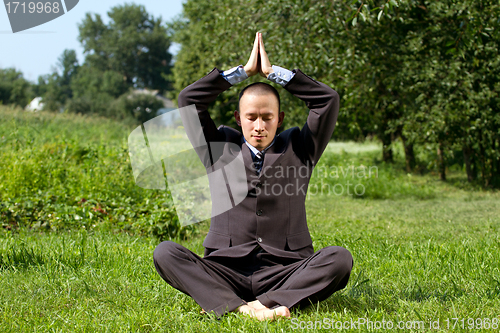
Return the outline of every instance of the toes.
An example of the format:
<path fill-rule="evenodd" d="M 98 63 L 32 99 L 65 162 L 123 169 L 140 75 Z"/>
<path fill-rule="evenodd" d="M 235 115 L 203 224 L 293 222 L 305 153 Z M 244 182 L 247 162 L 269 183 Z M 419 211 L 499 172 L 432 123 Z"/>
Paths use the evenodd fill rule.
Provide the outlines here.
<path fill-rule="evenodd" d="M 289 309 L 285 306 L 281 306 L 275 309 L 274 310 L 275 314 L 278 316 L 286 317 L 290 317 L 290 313 Z"/>

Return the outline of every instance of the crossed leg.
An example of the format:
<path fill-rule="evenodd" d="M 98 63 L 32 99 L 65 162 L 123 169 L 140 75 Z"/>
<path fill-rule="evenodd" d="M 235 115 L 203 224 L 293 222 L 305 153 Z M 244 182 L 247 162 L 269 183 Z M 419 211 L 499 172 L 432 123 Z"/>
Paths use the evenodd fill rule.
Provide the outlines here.
<path fill-rule="evenodd" d="M 199 257 L 191 251 L 180 245 L 173 242 L 163 242 L 155 249 L 154 256 L 155 266 L 160 276 L 173 287 L 192 297 L 202 308 L 219 316 L 232 311 L 236 311 L 261 320 L 270 319 L 278 317 L 290 317 L 290 308 L 297 305 L 306 305 L 312 302 L 324 300 L 337 290 L 344 288 L 347 283 L 352 266 L 352 257 L 348 251 L 340 247 L 328 247 L 320 250 L 308 258 L 285 266 L 281 265 L 270 266 L 260 269 L 249 276 L 241 273 L 224 265 L 224 259 L 220 262 Z M 254 300 L 249 302 L 244 300 Z"/>

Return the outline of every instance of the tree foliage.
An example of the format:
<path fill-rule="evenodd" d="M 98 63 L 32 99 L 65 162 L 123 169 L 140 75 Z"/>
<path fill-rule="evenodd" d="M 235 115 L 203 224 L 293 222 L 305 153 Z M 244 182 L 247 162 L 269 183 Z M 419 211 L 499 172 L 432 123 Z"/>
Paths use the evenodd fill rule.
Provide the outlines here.
<path fill-rule="evenodd" d="M 82 44 L 88 65 L 99 71 L 113 71 L 120 74 L 127 85 L 139 88 L 146 88 L 157 89 L 164 93 L 169 87 L 169 83 L 166 78 L 170 68 L 171 56 L 168 52 L 170 42 L 161 18 L 157 19 L 147 13 L 143 5 L 126 4 L 114 7 L 108 12 L 110 22 L 106 25 L 98 14 L 87 13 L 85 18 L 79 26 L 79 40 Z"/>
<path fill-rule="evenodd" d="M 137 121 L 143 121 L 155 116 L 157 110 L 163 106 L 158 100 L 153 101 L 154 97 L 141 98 L 128 98 L 132 90 L 145 88 L 165 92 L 170 86 L 169 75 L 171 66 L 170 40 L 161 18 L 155 18 L 147 13 L 144 6 L 129 4 L 114 7 L 108 12 L 109 22 L 105 24 L 100 15 L 87 13 L 84 20 L 79 24 L 79 40 L 84 48 L 85 60 L 80 66 L 74 50 L 65 50 L 58 60 L 56 72 L 39 77 L 37 93 L 43 96 L 46 107 L 51 110 L 65 109 L 75 113 L 88 114 L 96 114 L 121 119 L 133 117 Z M 152 112 L 136 112 L 137 107 L 144 109 L 155 107 Z M 133 107 L 128 105 L 134 101 L 138 104 Z"/>
<path fill-rule="evenodd" d="M 494 1 L 435 2 L 414 1 L 400 3 L 399 8 L 395 8 L 390 17 L 386 17 L 377 24 L 360 24 L 356 31 L 365 45 L 377 45 L 365 53 L 373 64 L 373 59 L 382 59 L 383 66 L 374 66 L 383 69 L 376 77 L 388 91 L 380 90 L 379 100 L 382 104 L 383 119 L 388 120 L 383 131 L 395 137 L 402 137 L 406 147 L 411 152 L 414 144 L 434 147 L 437 152 L 437 165 L 441 178 L 446 180 L 446 165 L 457 162 L 465 166 L 470 181 L 480 174 L 483 185 L 499 185 L 500 178 L 499 131 L 498 84 L 500 59 L 498 53 L 500 37 L 498 33 L 500 6 Z M 413 158 L 407 153 L 407 162 Z"/>
<path fill-rule="evenodd" d="M 171 33 L 175 41 L 182 44 L 173 69 L 174 89 L 175 93 L 204 75 L 215 66 L 223 70 L 245 63 L 250 52 L 255 31 L 263 32 L 269 57 L 273 63 L 288 68 L 299 68 L 312 77 L 331 86 L 340 93 L 343 102 L 334 138 L 361 140 L 369 136 L 375 137 L 383 142 L 383 160 L 392 160 L 392 145 L 396 139 L 402 139 L 405 149 L 408 172 L 416 167 L 440 170 L 442 180 L 446 178 L 446 166 L 457 163 L 466 169 L 470 181 L 479 175 L 484 185 L 500 185 L 500 148 L 499 77 L 500 5 L 494 1 L 462 1 L 382 0 L 345 2 L 341 1 L 278 0 L 246 2 L 241 0 L 226 0 L 214 2 L 188 0 L 184 5 L 183 17 L 171 25 Z M 212 109 L 214 118 L 221 123 L 231 123 L 231 115 L 237 104 L 237 89 L 230 89 L 219 98 Z M 305 118 L 305 106 L 284 92 L 282 107 L 286 112 L 286 126 L 302 125 Z M 416 159 L 414 149 L 422 147 L 435 151 L 436 164 L 421 166 Z"/>
<path fill-rule="evenodd" d="M 43 100 L 46 108 L 50 110 L 59 110 L 65 105 L 66 101 L 73 97 L 73 90 L 71 86 L 72 79 L 77 75 L 80 66 L 75 51 L 73 50 L 65 49 L 58 59 L 57 66 L 57 70 L 50 74 L 38 77 L 38 83 L 37 94 L 43 96 Z"/>
<path fill-rule="evenodd" d="M 33 96 L 31 88 L 31 84 L 24 78 L 22 73 L 14 68 L 9 68 L 5 69 L 0 69 L 0 104 L 12 104 L 17 105 L 23 107 L 30 102 L 30 100 Z"/>

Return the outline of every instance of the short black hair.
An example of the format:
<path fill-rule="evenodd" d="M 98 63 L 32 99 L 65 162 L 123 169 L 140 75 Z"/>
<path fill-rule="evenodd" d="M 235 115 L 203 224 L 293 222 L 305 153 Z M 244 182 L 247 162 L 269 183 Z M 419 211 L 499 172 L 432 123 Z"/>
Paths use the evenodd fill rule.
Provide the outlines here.
<path fill-rule="evenodd" d="M 249 85 L 242 89 L 239 95 L 238 106 L 238 111 L 240 108 L 240 102 L 242 97 L 246 92 L 250 93 L 254 93 L 258 95 L 273 94 L 277 98 L 278 102 L 278 110 L 280 113 L 280 97 L 278 91 L 272 86 L 266 83 L 261 82 L 257 82 Z"/>

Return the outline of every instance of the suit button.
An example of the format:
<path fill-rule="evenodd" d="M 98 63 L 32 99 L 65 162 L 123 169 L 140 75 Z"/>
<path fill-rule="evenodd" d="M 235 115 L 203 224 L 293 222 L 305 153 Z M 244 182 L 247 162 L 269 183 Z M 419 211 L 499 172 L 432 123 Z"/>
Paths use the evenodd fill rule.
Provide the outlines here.
<path fill-rule="evenodd" d="M 263 212 L 262 210 L 259 210 L 255 213 L 259 216 L 261 216 Z"/>
<path fill-rule="evenodd" d="M 260 243 L 262 242 L 262 238 L 258 237 L 257 241 Z"/>
<path fill-rule="evenodd" d="M 256 184 L 257 189 L 258 188 L 261 188 L 262 186 L 262 182 L 261 184 L 260 182 Z"/>

